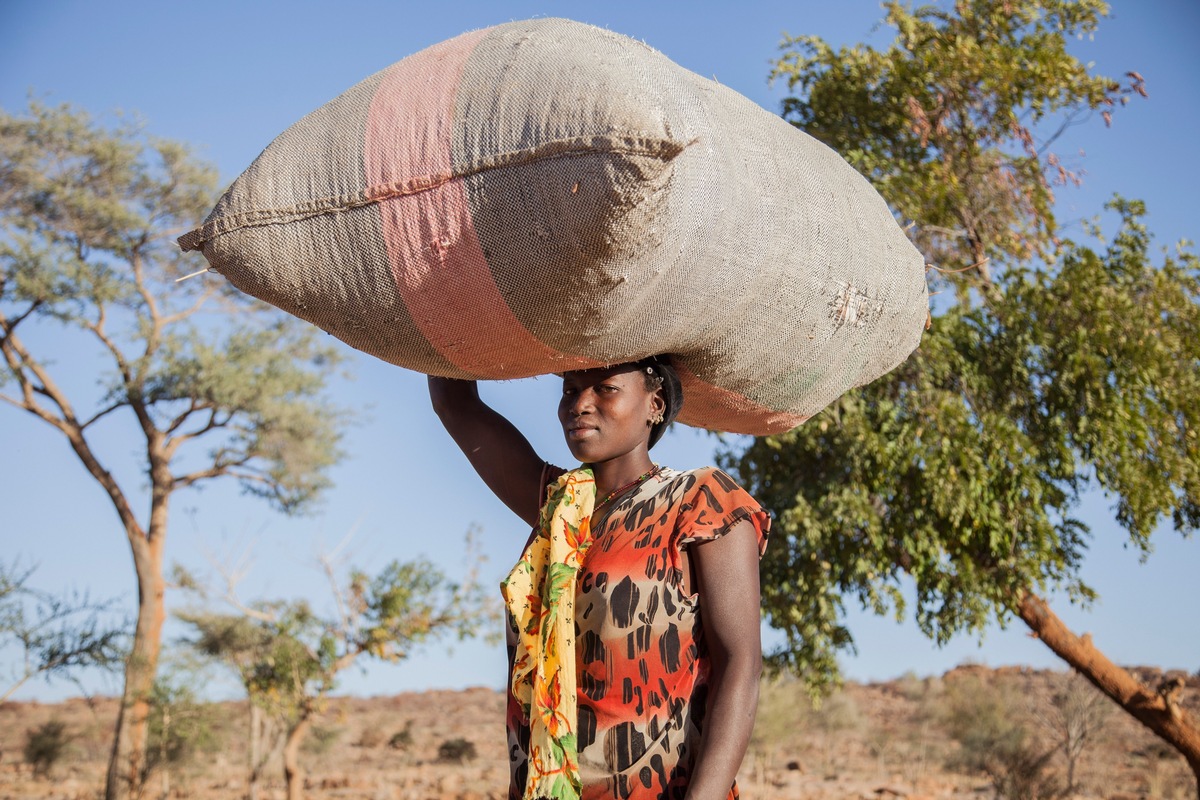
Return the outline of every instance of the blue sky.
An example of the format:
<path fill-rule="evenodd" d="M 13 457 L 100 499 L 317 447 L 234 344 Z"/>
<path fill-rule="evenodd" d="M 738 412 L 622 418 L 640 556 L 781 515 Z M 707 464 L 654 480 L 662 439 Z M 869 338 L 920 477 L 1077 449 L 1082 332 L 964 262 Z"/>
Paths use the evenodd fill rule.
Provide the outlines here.
<path fill-rule="evenodd" d="M 785 91 L 766 80 L 783 32 L 816 34 L 838 44 L 884 39 L 878 5 L 870 0 L 717 3 L 429 2 L 53 2 L 0 1 L 0 107 L 19 113 L 30 93 L 50 102 L 69 102 L 102 117 L 117 109 L 138 113 L 155 135 L 187 141 L 232 181 L 277 133 L 359 80 L 422 47 L 472 29 L 534 16 L 568 16 L 641 39 L 688 68 L 728 85 L 775 112 Z M 335 487 L 316 516 L 288 520 L 226 485 L 176 496 L 166 558 L 203 572 L 214 562 L 242 564 L 244 597 L 307 597 L 318 606 L 330 603 L 315 558 L 345 540 L 347 561 L 366 568 L 426 554 L 452 574 L 461 569 L 464 533 L 471 524 L 482 528 L 488 583 L 495 583 L 514 559 L 527 531 L 487 493 L 429 411 L 422 377 L 362 356 L 353 357 L 353 381 L 338 383 L 337 400 L 365 411 L 345 442 L 350 457 L 334 471 Z M 1078 55 L 1112 77 L 1134 69 L 1145 77 L 1150 96 L 1118 111 L 1109 130 L 1096 118 L 1067 132 L 1058 147 L 1068 164 L 1084 168 L 1084 188 L 1060 190 L 1058 212 L 1066 236 L 1083 237 L 1080 220 L 1093 217 L 1113 191 L 1148 201 L 1150 227 L 1162 246 L 1200 233 L 1193 191 L 1200 185 L 1200 157 L 1194 144 L 1200 124 L 1200 56 L 1190 38 L 1200 26 L 1200 5 L 1189 2 L 1118 0 L 1093 41 L 1074 42 Z M 132 565 L 115 514 L 56 432 L 15 410 L 0 406 L 0 554 L 40 565 L 34 581 L 44 589 L 76 587 L 135 606 Z M 1055 603 L 1065 620 L 1119 662 L 1200 669 L 1200 641 L 1193 621 L 1200 608 L 1200 544 L 1163 530 L 1145 565 L 1112 523 L 1104 497 L 1091 497 L 1082 514 L 1096 534 L 1083 574 L 1102 594 L 1090 612 Z M 963 661 L 1059 667 L 1053 655 L 1019 626 L 989 631 L 982 645 L 965 636 L 938 650 L 913 625 L 854 613 L 850 619 L 860 653 L 843 661 L 848 677 L 864 680 L 940 672 Z M 453 657 L 438 646 L 398 666 L 375 666 L 345 676 L 341 690 L 365 695 L 417 689 L 503 684 L 502 650 L 474 642 L 455 646 Z M 546 458 L 569 463 L 554 417 L 555 379 L 484 386 L 485 396 L 520 427 Z M 710 463 L 717 439 L 678 425 L 655 450 L 656 458 L 680 469 Z M 55 353 L 77 392 L 92 392 L 91 352 L 47 330 L 35 344 Z M 139 486 L 130 431 L 114 419 L 100 442 L 127 484 Z M 25 687 L 16 697 L 49 700 L 75 692 L 69 683 Z M 115 681 L 89 677 L 90 689 L 113 692 Z M 3 653 L 0 678 L 14 654 Z"/>

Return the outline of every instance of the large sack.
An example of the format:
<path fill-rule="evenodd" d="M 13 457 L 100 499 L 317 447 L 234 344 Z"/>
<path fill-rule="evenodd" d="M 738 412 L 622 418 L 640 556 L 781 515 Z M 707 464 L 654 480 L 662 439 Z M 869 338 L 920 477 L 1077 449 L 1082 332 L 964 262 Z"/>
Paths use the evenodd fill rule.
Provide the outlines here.
<path fill-rule="evenodd" d="M 671 353 L 685 383 L 682 423 L 720 430 L 760 434 L 793 428 L 844 392 L 892 369 L 916 348 L 928 312 L 923 262 L 873 188 L 833 151 L 733 91 L 689 72 L 638 41 L 565 19 L 538 19 L 471 32 L 426 49 L 370 77 L 289 128 L 232 185 L 202 227 L 179 240 L 184 249 L 201 249 L 213 268 L 245 291 L 318 325 L 356 348 L 421 373 L 466 378 L 517 378 Z"/>

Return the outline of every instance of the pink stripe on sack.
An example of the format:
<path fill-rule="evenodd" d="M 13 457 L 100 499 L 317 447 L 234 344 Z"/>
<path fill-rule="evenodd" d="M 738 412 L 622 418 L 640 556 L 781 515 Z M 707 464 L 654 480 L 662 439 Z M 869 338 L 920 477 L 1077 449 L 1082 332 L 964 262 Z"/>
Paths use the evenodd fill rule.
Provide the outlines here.
<path fill-rule="evenodd" d="M 773 410 L 760 405 L 737 393 L 711 384 L 699 378 L 682 364 L 679 358 L 674 363 L 681 382 L 684 404 L 679 417 L 680 422 L 697 427 L 727 432 L 760 436 L 786 432 L 809 420 L 809 416 Z"/>
<path fill-rule="evenodd" d="M 463 35 L 430 48 L 387 69 L 368 110 L 364 158 L 368 190 L 421 179 L 430 189 L 383 201 L 379 204 L 390 265 L 399 291 L 418 329 L 445 359 L 466 372 L 482 378 L 515 378 L 592 366 L 593 362 L 559 353 L 535 339 L 510 310 L 496 286 L 473 225 L 463 179 L 454 177 L 451 159 L 455 102 L 467 58 L 488 30 Z"/>

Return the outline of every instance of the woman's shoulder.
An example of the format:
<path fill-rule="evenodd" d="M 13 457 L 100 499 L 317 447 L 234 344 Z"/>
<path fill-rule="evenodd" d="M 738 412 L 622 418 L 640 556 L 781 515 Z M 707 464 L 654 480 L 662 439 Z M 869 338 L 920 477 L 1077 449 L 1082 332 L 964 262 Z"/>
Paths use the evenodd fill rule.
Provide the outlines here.
<path fill-rule="evenodd" d="M 756 530 L 761 551 L 770 527 L 770 515 L 736 480 L 718 467 L 706 466 L 686 471 L 671 471 L 670 476 L 674 489 L 670 494 L 676 503 L 677 514 L 675 524 L 680 547 L 692 542 L 721 536 L 741 520 L 748 520 Z"/>
<path fill-rule="evenodd" d="M 725 491 L 743 490 L 741 486 L 729 475 L 718 467 L 709 465 L 688 470 L 677 470 L 667 467 L 662 468 L 662 472 L 667 480 L 684 482 L 689 488 L 708 485 L 716 486 Z"/>

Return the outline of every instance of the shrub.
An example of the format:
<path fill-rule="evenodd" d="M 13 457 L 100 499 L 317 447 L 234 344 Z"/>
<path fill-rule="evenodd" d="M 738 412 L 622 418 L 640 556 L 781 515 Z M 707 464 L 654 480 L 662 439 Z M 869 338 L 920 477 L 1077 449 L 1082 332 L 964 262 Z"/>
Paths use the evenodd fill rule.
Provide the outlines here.
<path fill-rule="evenodd" d="M 143 770 L 143 780 L 154 769 L 169 769 L 194 762 L 203 754 L 213 753 L 220 749 L 222 742 L 217 727 L 222 713 L 215 705 L 198 701 L 193 690 L 186 686 L 174 684 L 166 679 L 159 678 L 152 688 L 150 715 L 147 736 L 147 746 Z"/>
<path fill-rule="evenodd" d="M 442 742 L 438 749 L 438 761 L 464 763 L 474 760 L 477 755 L 474 743 L 462 738 L 456 738 Z"/>
<path fill-rule="evenodd" d="M 397 749 L 405 749 L 412 745 L 413 739 L 411 731 L 412 725 L 412 719 L 406 721 L 404 728 L 392 735 L 388 743 L 390 748 Z"/>
<path fill-rule="evenodd" d="M 313 725 L 301 746 L 301 751 L 315 755 L 319 755 L 329 751 L 342 733 L 342 728 Z"/>
<path fill-rule="evenodd" d="M 383 743 L 385 734 L 380 728 L 372 726 L 363 729 L 355 745 L 356 747 L 365 748 L 375 748 L 379 746 Z"/>
<path fill-rule="evenodd" d="M 828 735 L 840 732 L 859 730 L 865 722 L 857 703 L 852 696 L 843 691 L 838 691 L 825 698 L 808 712 L 808 725 Z"/>
<path fill-rule="evenodd" d="M 51 769 L 66 753 L 73 737 L 67 731 L 66 724 L 58 720 L 51 720 L 35 728 L 27 731 L 23 753 L 25 761 L 33 766 L 34 776 L 47 777 Z"/>
<path fill-rule="evenodd" d="M 1045 799 L 1065 796 L 1065 790 L 1057 778 L 1048 771 L 1057 747 L 1044 748 L 1035 740 L 1023 712 L 1023 698 L 1012 685 L 1001 682 L 989 682 L 973 676 L 961 678 L 948 685 L 939 711 L 946 732 L 961 745 L 958 753 L 950 759 L 949 766 L 988 774 L 997 797 L 1013 800 Z"/>

